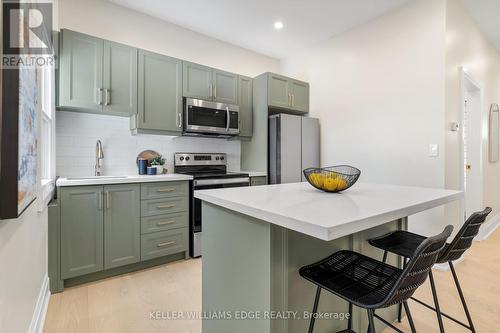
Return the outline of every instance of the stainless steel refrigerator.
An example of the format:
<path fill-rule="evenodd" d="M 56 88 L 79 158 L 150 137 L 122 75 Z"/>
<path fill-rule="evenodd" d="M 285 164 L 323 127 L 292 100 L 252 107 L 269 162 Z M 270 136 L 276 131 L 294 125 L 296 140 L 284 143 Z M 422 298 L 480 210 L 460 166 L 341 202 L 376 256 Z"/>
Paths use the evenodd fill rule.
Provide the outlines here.
<path fill-rule="evenodd" d="M 269 183 L 274 184 L 289 183 L 305 181 L 302 170 L 311 167 L 319 167 L 320 159 L 320 141 L 319 122 L 317 118 L 304 117 L 286 114 L 277 114 L 269 117 Z"/>

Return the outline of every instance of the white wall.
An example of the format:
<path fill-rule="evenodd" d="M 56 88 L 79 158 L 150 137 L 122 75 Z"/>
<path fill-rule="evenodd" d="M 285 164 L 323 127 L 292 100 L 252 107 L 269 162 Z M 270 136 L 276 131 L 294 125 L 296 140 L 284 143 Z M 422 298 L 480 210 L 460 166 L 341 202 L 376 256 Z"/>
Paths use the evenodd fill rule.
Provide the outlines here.
<path fill-rule="evenodd" d="M 252 77 L 267 71 L 278 71 L 280 61 L 206 36 L 102 0 L 59 0 L 59 26 L 155 52 Z M 111 117 L 86 114 L 80 115 L 63 112 L 58 112 L 57 141 L 57 174 L 61 176 L 85 176 L 93 173 L 96 140 L 101 139 L 105 147 L 104 174 L 125 174 L 136 173 L 135 158 L 142 149 L 153 149 L 166 156 L 168 169 L 173 172 L 172 159 L 173 153 L 185 151 L 196 152 L 225 152 L 229 154 L 229 167 L 233 170 L 238 170 L 240 165 L 240 142 L 216 139 L 180 138 L 157 135 L 145 135 L 131 136 L 128 118 Z"/>
<path fill-rule="evenodd" d="M 129 129 L 129 118 L 110 116 L 58 111 L 57 118 L 57 176 L 88 176 L 94 173 L 96 142 L 99 138 L 103 142 L 104 154 L 102 171 L 104 175 L 124 175 L 137 174 L 136 157 L 141 151 L 149 149 L 156 151 L 164 156 L 169 172 L 173 172 L 173 156 L 175 152 L 219 152 L 228 154 L 228 169 L 233 170 L 240 170 L 240 142 L 236 140 L 229 141 L 224 139 L 185 137 L 176 137 L 144 134 L 132 136 Z"/>
<path fill-rule="evenodd" d="M 485 37 L 464 7 L 461 0 L 447 0 L 446 41 L 446 123 L 460 122 L 461 95 L 459 67 L 463 66 L 469 75 L 482 86 L 484 91 L 483 120 L 483 139 L 484 191 L 484 205 L 489 205 L 494 209 L 490 218 L 500 212 L 500 163 L 490 163 L 488 155 L 488 131 L 489 111 L 492 103 L 500 103 L 500 53 Z M 446 130 L 446 187 L 460 189 L 460 174 L 463 163 L 460 159 L 460 140 L 459 133 Z M 457 209 L 450 209 L 447 213 L 447 218 L 451 224 L 461 219 Z"/>
<path fill-rule="evenodd" d="M 256 76 L 266 71 L 278 71 L 280 61 L 254 52 L 180 27 L 152 17 L 114 4 L 104 0 L 59 0 L 59 27 L 70 29 L 155 52 L 225 70 L 248 76 Z"/>
<path fill-rule="evenodd" d="M 282 73 L 309 81 L 311 89 L 311 116 L 321 118 L 321 153 L 323 166 L 348 163 L 358 167 L 362 170 L 361 181 L 436 187 L 444 187 L 444 176 L 445 62 L 445 0 L 416 0 L 396 10 L 311 48 L 302 54 L 283 60 L 281 66 Z M 410 229 L 427 234 L 439 231 L 443 222 L 443 209 L 436 209 L 418 218 L 410 219 Z M 430 143 L 438 143 L 442 154 L 438 157 L 428 157 Z"/>

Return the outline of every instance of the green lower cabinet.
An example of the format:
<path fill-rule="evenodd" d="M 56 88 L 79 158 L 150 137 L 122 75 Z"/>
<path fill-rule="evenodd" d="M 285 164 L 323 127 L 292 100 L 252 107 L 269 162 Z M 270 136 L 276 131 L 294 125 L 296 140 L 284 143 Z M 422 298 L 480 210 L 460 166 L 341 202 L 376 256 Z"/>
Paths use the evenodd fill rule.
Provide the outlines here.
<path fill-rule="evenodd" d="M 103 186 L 82 186 L 80 187 L 61 188 L 61 277 L 64 279 L 99 271 L 103 269 L 103 245 L 104 231 L 103 224 L 104 220 L 103 205 Z"/>
<path fill-rule="evenodd" d="M 140 262 L 140 184 L 125 184 L 123 185 L 114 185 L 104 186 L 105 209 L 104 210 L 104 269 L 112 268 L 129 264 Z"/>
<path fill-rule="evenodd" d="M 141 260 L 150 260 L 159 257 L 186 251 L 187 247 L 187 228 L 179 228 L 171 230 L 143 235 L 141 237 Z"/>

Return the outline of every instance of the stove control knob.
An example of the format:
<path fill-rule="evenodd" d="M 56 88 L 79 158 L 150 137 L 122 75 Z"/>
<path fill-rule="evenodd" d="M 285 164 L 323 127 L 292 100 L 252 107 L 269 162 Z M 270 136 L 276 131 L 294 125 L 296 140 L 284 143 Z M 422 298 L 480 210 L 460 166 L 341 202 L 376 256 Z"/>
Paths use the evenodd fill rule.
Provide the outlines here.
<path fill-rule="evenodd" d="M 180 159 L 182 162 L 184 159 L 184 157 L 181 156 Z"/>
<path fill-rule="evenodd" d="M 186 161 L 189 161 L 190 157 L 188 157 L 190 156 L 186 157 Z"/>
<path fill-rule="evenodd" d="M 222 156 L 221 155 L 220 160 L 224 160 L 224 157 Z"/>
<path fill-rule="evenodd" d="M 214 158 L 217 160 L 219 160 L 219 157 Z"/>

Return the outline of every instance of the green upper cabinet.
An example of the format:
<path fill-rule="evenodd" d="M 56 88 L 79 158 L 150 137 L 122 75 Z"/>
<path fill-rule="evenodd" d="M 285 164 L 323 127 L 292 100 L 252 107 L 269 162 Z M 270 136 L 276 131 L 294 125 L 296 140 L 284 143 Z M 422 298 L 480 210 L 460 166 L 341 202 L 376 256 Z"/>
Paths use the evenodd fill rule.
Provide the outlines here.
<path fill-rule="evenodd" d="M 64 279 L 99 271 L 103 269 L 103 186 L 82 186 L 80 187 L 61 188 L 61 277 Z"/>
<path fill-rule="evenodd" d="M 104 113 L 130 115 L 137 113 L 137 49 L 121 44 L 108 41 L 104 41 L 104 76 L 103 80 L 104 94 Z"/>
<path fill-rule="evenodd" d="M 104 186 L 104 268 L 107 269 L 125 265 L 135 263 L 140 261 L 140 184 L 124 184 L 122 185 L 110 185 Z"/>
<path fill-rule="evenodd" d="M 272 73 L 268 73 L 268 105 L 271 107 L 287 109 L 296 113 L 305 113 L 309 112 L 309 84 L 305 82 L 296 80 L 280 75 Z"/>
<path fill-rule="evenodd" d="M 240 117 L 240 137 L 251 137 L 253 133 L 253 82 L 252 78 L 247 77 L 243 76 L 239 76 L 239 93 Z"/>
<path fill-rule="evenodd" d="M 290 108 L 290 99 L 289 78 L 279 75 L 270 73 L 268 79 L 268 105 L 273 107 L 284 108 Z"/>
<path fill-rule="evenodd" d="M 217 70 L 213 70 L 213 93 L 214 101 L 223 103 L 232 104 L 238 104 L 238 75 L 231 73 L 223 71 Z"/>
<path fill-rule="evenodd" d="M 212 68 L 184 61 L 183 64 L 183 96 L 192 98 L 208 100 L 212 100 L 213 96 L 213 90 L 214 90 L 212 82 L 213 81 L 212 74 Z"/>
<path fill-rule="evenodd" d="M 147 132 L 159 132 L 171 135 L 180 135 L 182 132 L 182 61 L 178 59 L 173 58 L 142 50 L 139 50 L 138 87 L 138 110 L 137 119 L 132 118 L 132 129 Z"/>
<path fill-rule="evenodd" d="M 189 62 L 183 61 L 183 96 L 186 97 L 231 104 L 238 104 L 238 75 Z"/>
<path fill-rule="evenodd" d="M 106 114 L 126 116 L 137 113 L 137 49 L 135 48 L 65 29 L 61 29 L 60 47 L 59 92 L 58 109 L 63 110 Z"/>
<path fill-rule="evenodd" d="M 102 39 L 64 29 L 61 32 L 60 66 L 59 99 L 59 106 L 71 110 L 93 112 L 101 112 L 103 104 L 103 49 L 104 43 Z"/>
<path fill-rule="evenodd" d="M 309 85 L 308 83 L 296 80 L 291 80 L 289 84 L 290 84 L 291 98 L 291 108 L 296 111 L 300 112 L 305 113 L 309 112 Z"/>

